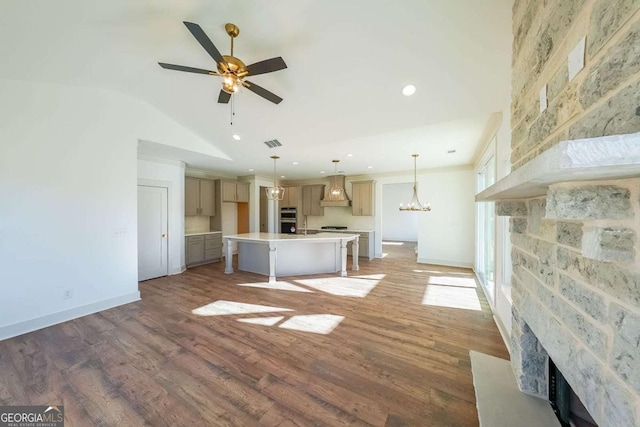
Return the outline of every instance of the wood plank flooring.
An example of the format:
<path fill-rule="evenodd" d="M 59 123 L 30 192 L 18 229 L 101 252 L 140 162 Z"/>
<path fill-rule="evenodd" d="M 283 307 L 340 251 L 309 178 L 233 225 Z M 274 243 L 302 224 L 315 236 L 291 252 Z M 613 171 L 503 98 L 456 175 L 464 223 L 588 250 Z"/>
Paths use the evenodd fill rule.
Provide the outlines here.
<path fill-rule="evenodd" d="M 0 405 L 64 404 L 66 426 L 312 426 L 316 425 L 393 426 L 478 426 L 469 357 L 469 349 L 504 358 L 509 357 L 480 288 L 475 288 L 471 270 L 414 263 L 413 244 L 385 245 L 386 258 L 360 262 L 360 272 L 349 271 L 349 279 L 325 275 L 284 278 L 283 282 L 296 286 L 298 291 L 254 287 L 267 281 L 264 276 L 236 271 L 233 275 L 225 275 L 223 262 L 194 268 L 182 274 L 139 283 L 143 300 L 0 342 Z M 470 303 L 478 309 L 449 308 Z"/>

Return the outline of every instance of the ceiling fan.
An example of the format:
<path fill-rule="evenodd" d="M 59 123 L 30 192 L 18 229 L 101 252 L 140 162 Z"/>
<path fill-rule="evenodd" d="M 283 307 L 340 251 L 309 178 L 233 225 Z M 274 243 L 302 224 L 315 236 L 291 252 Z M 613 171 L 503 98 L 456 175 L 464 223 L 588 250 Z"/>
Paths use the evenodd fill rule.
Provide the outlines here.
<path fill-rule="evenodd" d="M 198 24 L 184 21 L 184 24 L 200 44 L 217 63 L 217 71 L 159 62 L 160 66 L 167 69 L 222 77 L 222 87 L 218 99 L 218 103 L 228 103 L 232 95 L 243 87 L 276 104 L 280 103 L 283 99 L 271 92 L 245 79 L 246 77 L 278 71 L 287 68 L 282 56 L 261 61 L 247 66 L 238 58 L 234 56 L 234 38 L 238 36 L 240 31 L 236 24 L 228 23 L 224 27 L 231 40 L 231 55 L 222 55 L 210 39 Z"/>

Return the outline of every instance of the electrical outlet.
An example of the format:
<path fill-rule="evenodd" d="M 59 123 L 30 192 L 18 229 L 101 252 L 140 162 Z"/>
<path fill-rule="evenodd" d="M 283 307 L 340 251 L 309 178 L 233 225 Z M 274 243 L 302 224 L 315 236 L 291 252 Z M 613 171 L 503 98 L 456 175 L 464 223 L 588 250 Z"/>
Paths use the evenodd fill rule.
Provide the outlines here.
<path fill-rule="evenodd" d="M 63 299 L 71 299 L 73 296 L 73 289 L 65 289 L 63 293 Z"/>

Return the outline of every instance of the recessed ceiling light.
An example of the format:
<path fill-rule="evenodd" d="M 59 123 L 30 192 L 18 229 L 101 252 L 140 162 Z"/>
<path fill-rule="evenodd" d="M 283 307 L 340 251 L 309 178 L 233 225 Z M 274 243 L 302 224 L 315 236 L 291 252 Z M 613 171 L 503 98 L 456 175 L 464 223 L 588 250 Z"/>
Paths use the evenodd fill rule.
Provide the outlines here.
<path fill-rule="evenodd" d="M 286 177 L 283 175 L 280 176 L 281 180 L 282 179 Z"/>
<path fill-rule="evenodd" d="M 456 150 L 454 149 L 452 150 L 448 150 L 447 153 L 452 154 L 456 152 Z"/>
<path fill-rule="evenodd" d="M 369 166 L 366 168 L 371 169 L 373 168 L 373 166 Z"/>
<path fill-rule="evenodd" d="M 324 174 L 327 172 L 324 171 L 320 171 L 320 174 Z"/>
<path fill-rule="evenodd" d="M 249 168 L 251 169 L 249 169 L 247 170 L 251 172 L 255 170 L 253 168 Z"/>
<path fill-rule="evenodd" d="M 353 154 L 350 153 L 345 156 L 349 157 L 353 157 Z"/>
<path fill-rule="evenodd" d="M 409 85 L 404 86 L 402 90 L 402 94 L 405 96 L 409 96 L 413 95 L 416 91 L 416 87 L 413 85 L 409 84 Z"/>
<path fill-rule="evenodd" d="M 237 141 L 238 141 L 242 138 L 239 135 L 235 134 L 231 136 L 233 137 L 232 138 Z"/>
<path fill-rule="evenodd" d="M 298 165 L 300 163 L 296 161 L 295 161 L 291 163 L 294 165 Z"/>

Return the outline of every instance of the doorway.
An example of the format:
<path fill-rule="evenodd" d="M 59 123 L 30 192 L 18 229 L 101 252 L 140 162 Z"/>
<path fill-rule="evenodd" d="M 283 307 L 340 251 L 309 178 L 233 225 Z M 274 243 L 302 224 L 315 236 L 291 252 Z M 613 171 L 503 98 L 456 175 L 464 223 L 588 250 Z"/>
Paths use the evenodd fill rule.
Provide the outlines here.
<path fill-rule="evenodd" d="M 138 190 L 138 280 L 140 281 L 168 275 L 168 188 L 162 187 L 139 185 Z"/>

